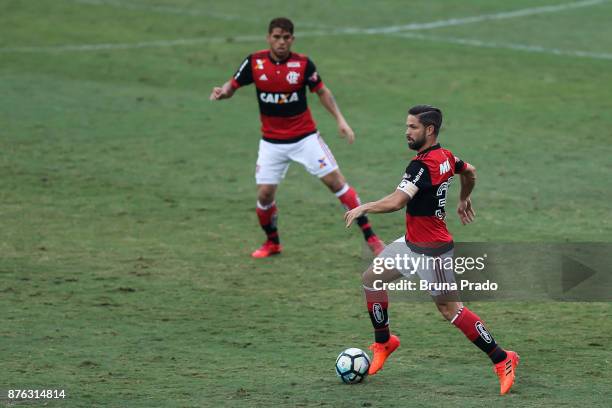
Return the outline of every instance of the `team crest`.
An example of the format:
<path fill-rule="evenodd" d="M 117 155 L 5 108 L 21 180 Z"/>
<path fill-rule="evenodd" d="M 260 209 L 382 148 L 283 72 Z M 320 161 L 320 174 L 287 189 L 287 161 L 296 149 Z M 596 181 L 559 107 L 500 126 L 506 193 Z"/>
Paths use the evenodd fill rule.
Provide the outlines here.
<path fill-rule="evenodd" d="M 287 74 L 286 79 L 288 83 L 293 85 L 298 83 L 299 78 L 300 74 L 294 71 L 291 71 Z"/>
<path fill-rule="evenodd" d="M 264 60 L 262 59 L 256 59 L 256 69 L 261 70 L 265 69 L 264 68 L 263 63 L 264 65 Z"/>

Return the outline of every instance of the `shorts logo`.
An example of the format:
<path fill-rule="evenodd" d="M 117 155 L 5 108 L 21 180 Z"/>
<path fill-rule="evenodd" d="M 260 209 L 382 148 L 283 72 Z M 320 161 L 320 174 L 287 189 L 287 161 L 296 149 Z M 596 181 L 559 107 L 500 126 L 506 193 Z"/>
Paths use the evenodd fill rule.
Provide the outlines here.
<path fill-rule="evenodd" d="M 297 84 L 300 74 L 294 71 L 291 71 L 287 74 L 286 79 L 289 84 Z"/>
<path fill-rule="evenodd" d="M 322 159 L 318 159 L 319 164 L 320 168 L 324 168 L 327 164 L 325 161 L 325 157 L 320 158 Z"/>
<path fill-rule="evenodd" d="M 384 321 L 384 315 L 382 306 L 378 303 L 374 303 L 373 306 L 373 314 L 374 318 L 377 323 L 383 323 Z"/>
<path fill-rule="evenodd" d="M 262 92 L 260 95 L 260 100 L 265 103 L 280 104 L 284 104 L 299 101 L 298 92 L 288 93 L 270 93 Z"/>
<path fill-rule="evenodd" d="M 482 339 L 488 344 L 492 342 L 492 337 L 488 332 L 485 327 L 483 323 L 479 321 L 475 322 L 475 327 L 479 334 Z"/>

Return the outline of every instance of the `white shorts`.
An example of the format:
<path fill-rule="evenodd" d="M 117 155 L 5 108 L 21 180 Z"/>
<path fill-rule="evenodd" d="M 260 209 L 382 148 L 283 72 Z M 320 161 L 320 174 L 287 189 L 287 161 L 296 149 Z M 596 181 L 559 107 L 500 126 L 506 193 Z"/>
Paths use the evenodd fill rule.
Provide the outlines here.
<path fill-rule="evenodd" d="M 449 284 L 456 282 L 452 265 L 453 249 L 434 257 L 421 254 L 412 251 L 407 245 L 404 235 L 387 246 L 376 258 L 386 259 L 390 258 L 394 260 L 393 264 L 395 269 L 407 278 L 413 280 L 417 274 L 420 279 L 434 285 L 430 286 L 432 290 L 428 290 L 431 296 L 435 296 L 446 295 L 450 293 Z M 403 259 L 412 259 L 406 263 Z M 379 260 L 379 266 L 385 261 Z M 397 261 L 398 254 L 401 261 Z"/>
<path fill-rule="evenodd" d="M 302 164 L 309 173 L 320 178 L 325 176 L 338 168 L 337 163 L 331 151 L 318 132 L 316 132 L 294 143 L 284 144 L 271 143 L 264 140 L 260 140 L 255 176 L 257 184 L 278 184 L 285 176 L 291 162 L 294 161 Z"/>

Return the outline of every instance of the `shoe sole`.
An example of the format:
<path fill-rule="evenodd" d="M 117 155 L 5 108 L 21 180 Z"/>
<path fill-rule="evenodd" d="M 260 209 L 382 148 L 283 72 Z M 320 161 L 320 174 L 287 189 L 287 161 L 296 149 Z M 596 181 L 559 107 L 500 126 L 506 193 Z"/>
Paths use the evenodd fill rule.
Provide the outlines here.
<path fill-rule="evenodd" d="M 281 254 L 281 252 L 275 252 L 270 254 L 269 254 L 266 256 L 254 256 L 252 253 L 251 256 L 252 258 L 257 259 L 262 259 Z"/>

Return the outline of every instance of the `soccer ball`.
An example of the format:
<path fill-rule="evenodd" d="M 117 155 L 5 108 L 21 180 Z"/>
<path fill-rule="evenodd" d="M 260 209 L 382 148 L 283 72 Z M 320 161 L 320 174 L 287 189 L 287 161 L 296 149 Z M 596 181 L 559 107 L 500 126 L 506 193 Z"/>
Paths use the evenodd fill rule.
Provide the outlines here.
<path fill-rule="evenodd" d="M 337 375 L 341 378 L 344 383 L 351 384 L 355 384 L 361 382 L 367 374 L 370 364 L 370 360 L 367 354 L 359 348 L 348 348 L 339 354 L 336 360 L 335 369 Z"/>

